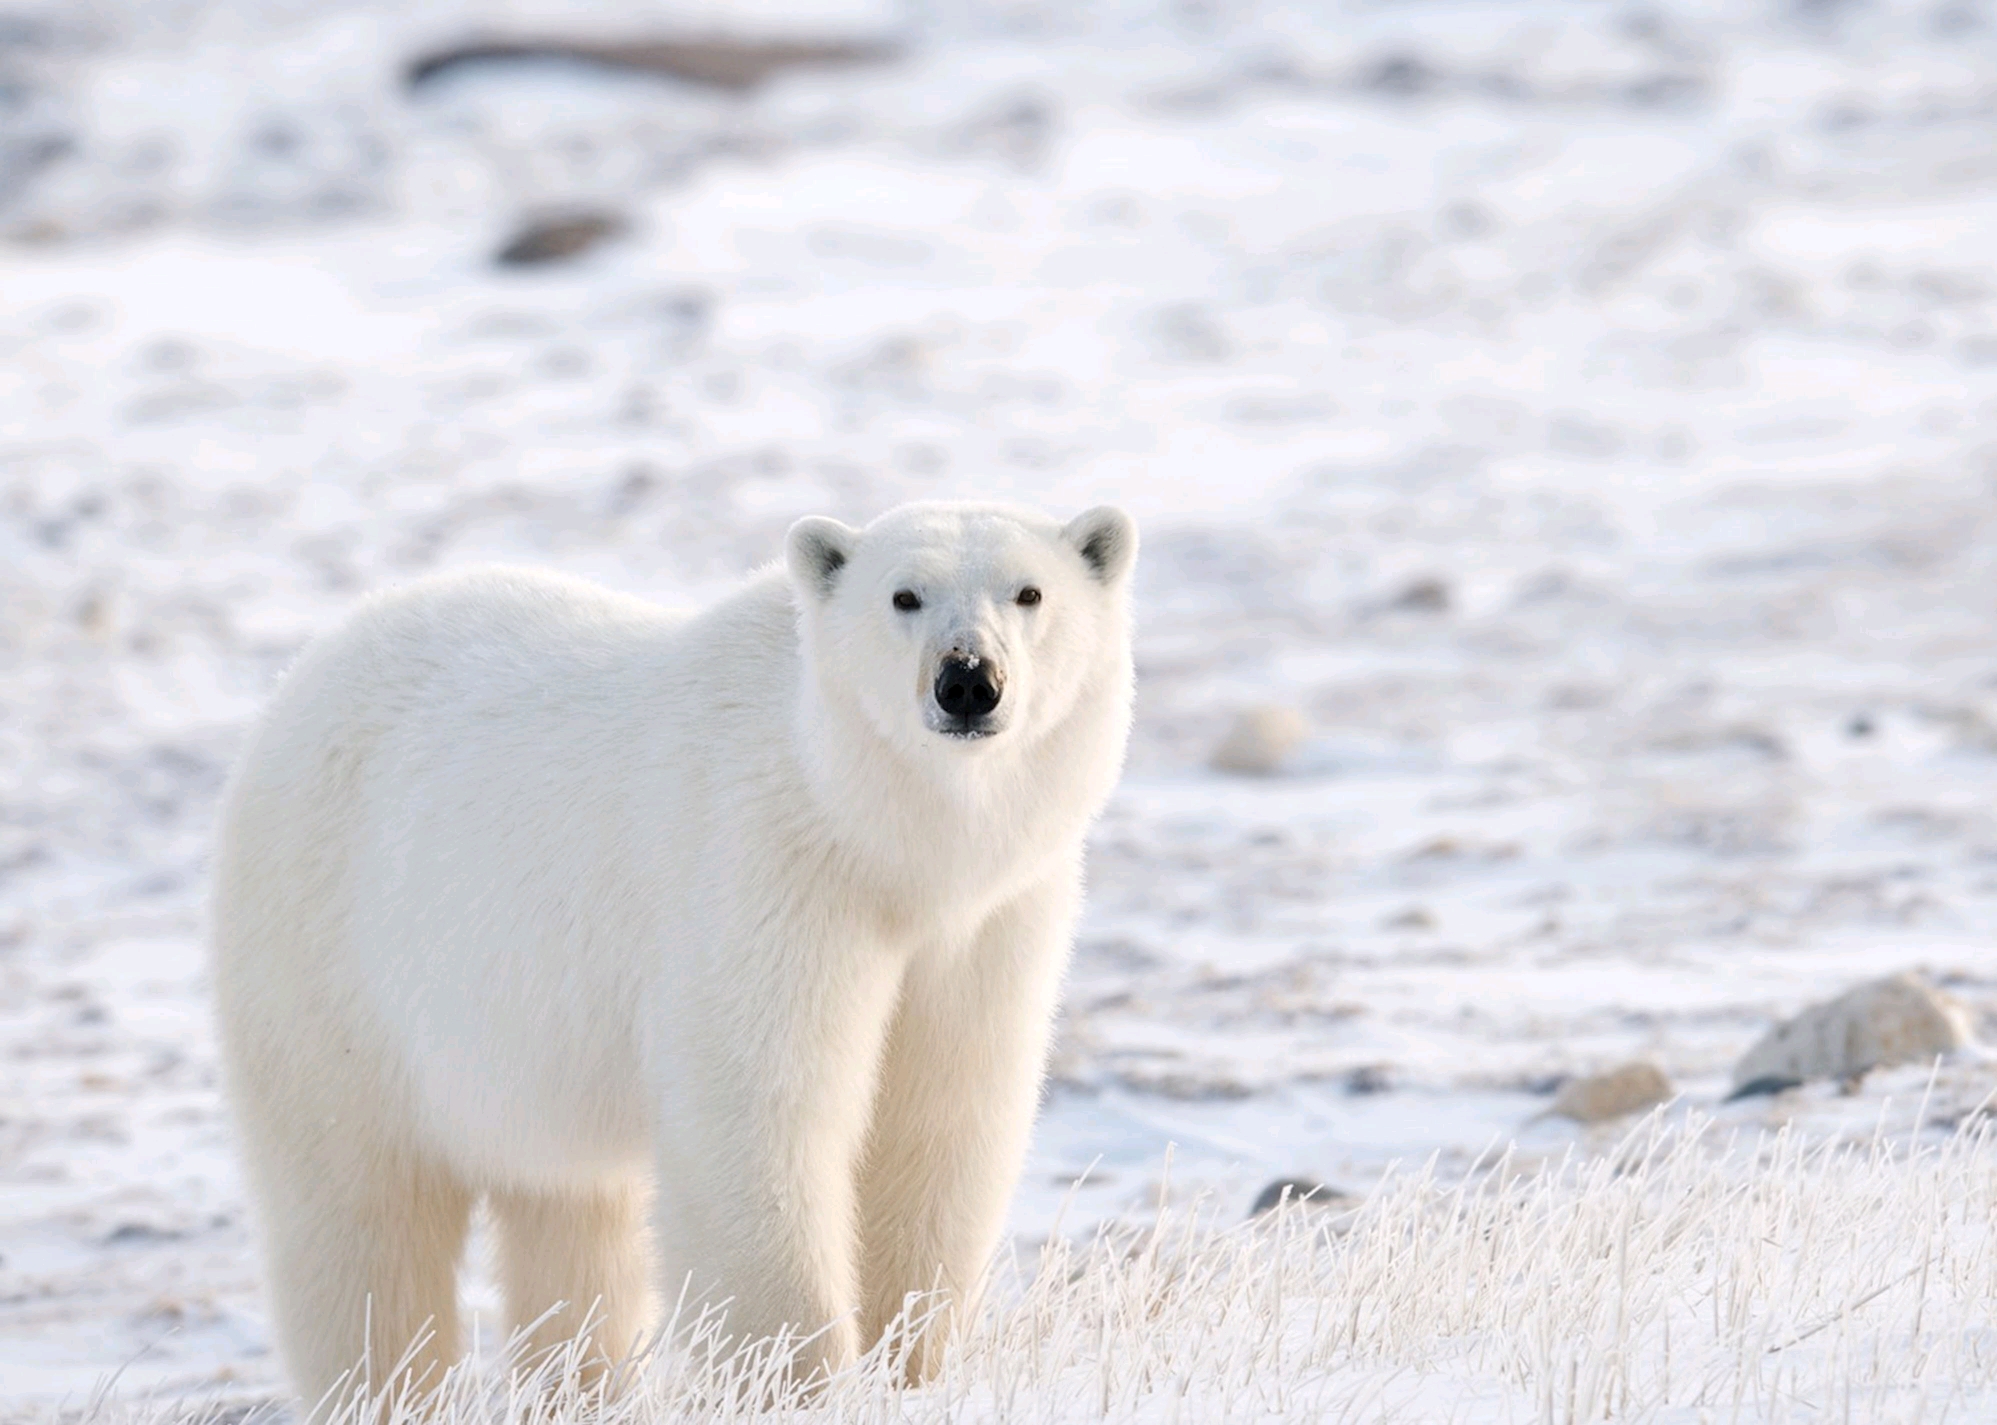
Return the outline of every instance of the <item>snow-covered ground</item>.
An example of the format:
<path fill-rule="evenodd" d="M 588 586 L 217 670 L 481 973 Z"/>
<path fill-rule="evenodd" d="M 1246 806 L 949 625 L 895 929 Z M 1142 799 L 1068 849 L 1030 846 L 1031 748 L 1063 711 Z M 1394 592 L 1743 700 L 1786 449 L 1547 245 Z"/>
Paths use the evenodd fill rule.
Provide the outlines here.
<path fill-rule="evenodd" d="M 1139 720 L 1128 777 L 1093 843 L 1092 892 L 1042 1128 L 1014 1216 L 1022 1242 L 1068 1226 L 1151 1210 L 1168 1142 L 1175 1192 L 1206 1188 L 1237 1214 L 1267 1179 L 1297 1173 L 1363 1193 L 1398 1159 L 1459 1176 L 1495 1143 L 1552 1156 L 1602 1135 L 1535 1118 L 1558 1076 L 1649 1056 L 1711 1109 L 1734 1059 L 1774 1017 L 1871 975 L 1918 967 L 1997 1022 L 1997 9 L 1975 2 L 1230 4 L 1230 0 L 689 5 L 253 0 L 32 0 L 0 14 L 0 1403 L 75 1399 L 122 1365 L 125 1385 L 260 1393 L 276 1386 L 206 1018 L 199 924 L 205 841 L 224 768 L 276 671 L 367 588 L 474 559 L 531 559 L 669 601 L 703 600 L 773 553 L 789 519 L 816 510 L 858 520 L 915 495 L 1003 496 L 1061 511 L 1111 499 L 1143 522 Z M 750 98 L 562 66 L 469 68 L 406 91 L 407 59 L 475 33 L 604 34 L 718 25 L 896 39 L 896 62 L 782 79 Z M 1811 1134 L 1910 1134 L 1926 1071 L 1716 1108 L 1724 1131 L 1798 1118 Z M 625 214 L 628 234 L 575 264 L 519 272 L 489 260 L 524 212 L 581 203 Z M 1236 708 L 1293 703 L 1315 729 L 1288 776 L 1245 780 L 1204 768 Z M 1943 1068 L 1927 1119 L 1959 1119 L 1997 1080 L 1977 1061 Z"/>

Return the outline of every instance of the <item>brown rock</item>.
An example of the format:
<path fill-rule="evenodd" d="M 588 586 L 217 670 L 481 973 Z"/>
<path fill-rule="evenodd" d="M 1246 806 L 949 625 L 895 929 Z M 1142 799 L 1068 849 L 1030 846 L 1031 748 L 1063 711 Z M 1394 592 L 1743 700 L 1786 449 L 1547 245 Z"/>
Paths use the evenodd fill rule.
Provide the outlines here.
<path fill-rule="evenodd" d="M 1387 607 L 1393 610 L 1421 613 L 1447 613 L 1453 604 L 1449 585 L 1437 577 L 1424 577 L 1413 580 L 1389 600 Z"/>
<path fill-rule="evenodd" d="M 752 90 L 776 73 L 786 69 L 840 67 L 889 61 L 900 53 L 894 45 L 875 42 L 797 39 L 783 40 L 691 36 L 595 40 L 557 37 L 475 40 L 433 51 L 410 62 L 405 79 L 412 90 L 448 71 L 476 64 L 555 60 L 657 75 L 738 93 Z"/>
<path fill-rule="evenodd" d="M 1667 1076 L 1654 1064 L 1642 1061 L 1625 1064 L 1606 1072 L 1567 1080 L 1560 1088 L 1546 1115 L 1564 1117 L 1586 1124 L 1599 1123 L 1646 1110 L 1669 1100 L 1675 1092 Z"/>
<path fill-rule="evenodd" d="M 570 260 L 587 252 L 621 233 L 625 226 L 623 220 L 614 214 L 595 212 L 551 214 L 529 220 L 496 252 L 494 260 L 503 266 L 535 266 Z"/>
<path fill-rule="evenodd" d="M 1210 756 L 1209 764 L 1214 770 L 1241 775 L 1272 776 L 1281 771 L 1284 763 L 1307 738 L 1309 730 L 1305 717 L 1294 708 L 1282 705 L 1262 705 L 1243 710 Z"/>

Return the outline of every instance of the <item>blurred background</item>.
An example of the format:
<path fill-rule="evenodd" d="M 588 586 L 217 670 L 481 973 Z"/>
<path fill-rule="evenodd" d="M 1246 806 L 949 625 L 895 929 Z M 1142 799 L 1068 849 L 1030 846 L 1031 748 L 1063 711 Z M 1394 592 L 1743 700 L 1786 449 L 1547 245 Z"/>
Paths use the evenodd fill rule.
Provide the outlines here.
<path fill-rule="evenodd" d="M 1931 1070 L 1742 1057 L 1779 1020 L 1879 976 L 1912 971 L 1913 1059 L 1946 1049 L 1925 1122 L 1958 1123 L 1997 1081 L 1973 1044 L 1997 1022 L 1997 519 L 1997 9 L 1979 0 L 1265 0 L 790 0 L 521 4 L 476 0 L 0 0 L 0 1407 L 84 1395 L 122 1365 L 126 1388 L 269 1390 L 276 1382 L 207 1019 L 200 909 L 214 800 L 246 725 L 287 660 L 369 589 L 474 560 L 545 563 L 668 602 L 708 600 L 775 553 L 787 522 L 812 511 L 859 521 L 915 496 L 1007 498 L 1062 514 L 1114 500 L 1141 520 L 1139 714 L 1128 777 L 1093 843 L 1092 887 L 1039 1139 L 1014 1214 L 1020 1241 L 1067 1227 L 1146 1209 L 1173 1144 L 1172 1184 L 1244 1210 L 1273 1177 L 1363 1193 L 1396 1160 L 1462 1173 L 1496 1142 L 1547 1155 L 1609 1142 L 1657 1098 L 1738 1123 L 1910 1132 Z"/>

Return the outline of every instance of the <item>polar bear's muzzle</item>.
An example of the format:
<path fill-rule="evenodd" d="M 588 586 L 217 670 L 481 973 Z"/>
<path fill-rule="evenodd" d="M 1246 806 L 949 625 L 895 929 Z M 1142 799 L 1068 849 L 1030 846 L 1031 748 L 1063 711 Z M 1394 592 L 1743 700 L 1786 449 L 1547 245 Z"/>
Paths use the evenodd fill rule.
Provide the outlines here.
<path fill-rule="evenodd" d="M 936 714 L 933 723 L 936 731 L 956 738 L 973 739 L 989 736 L 999 730 L 993 715 L 1003 698 L 1004 672 L 989 660 L 974 654 L 952 654 L 942 659 L 932 691 Z"/>

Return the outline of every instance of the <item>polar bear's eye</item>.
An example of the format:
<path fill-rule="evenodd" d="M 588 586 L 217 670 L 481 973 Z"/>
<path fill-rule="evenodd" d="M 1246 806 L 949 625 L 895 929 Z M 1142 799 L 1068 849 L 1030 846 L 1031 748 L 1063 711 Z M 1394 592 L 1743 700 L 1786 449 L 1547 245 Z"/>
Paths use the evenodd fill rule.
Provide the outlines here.
<path fill-rule="evenodd" d="M 893 606 L 900 611 L 907 612 L 919 610 L 922 606 L 921 598 L 912 591 L 907 589 L 903 589 L 895 592 L 892 598 Z"/>
<path fill-rule="evenodd" d="M 1037 605 L 1041 602 L 1042 596 L 1041 591 L 1035 586 L 1026 586 L 1020 590 L 1015 601 L 1020 605 L 1029 607 Z"/>

